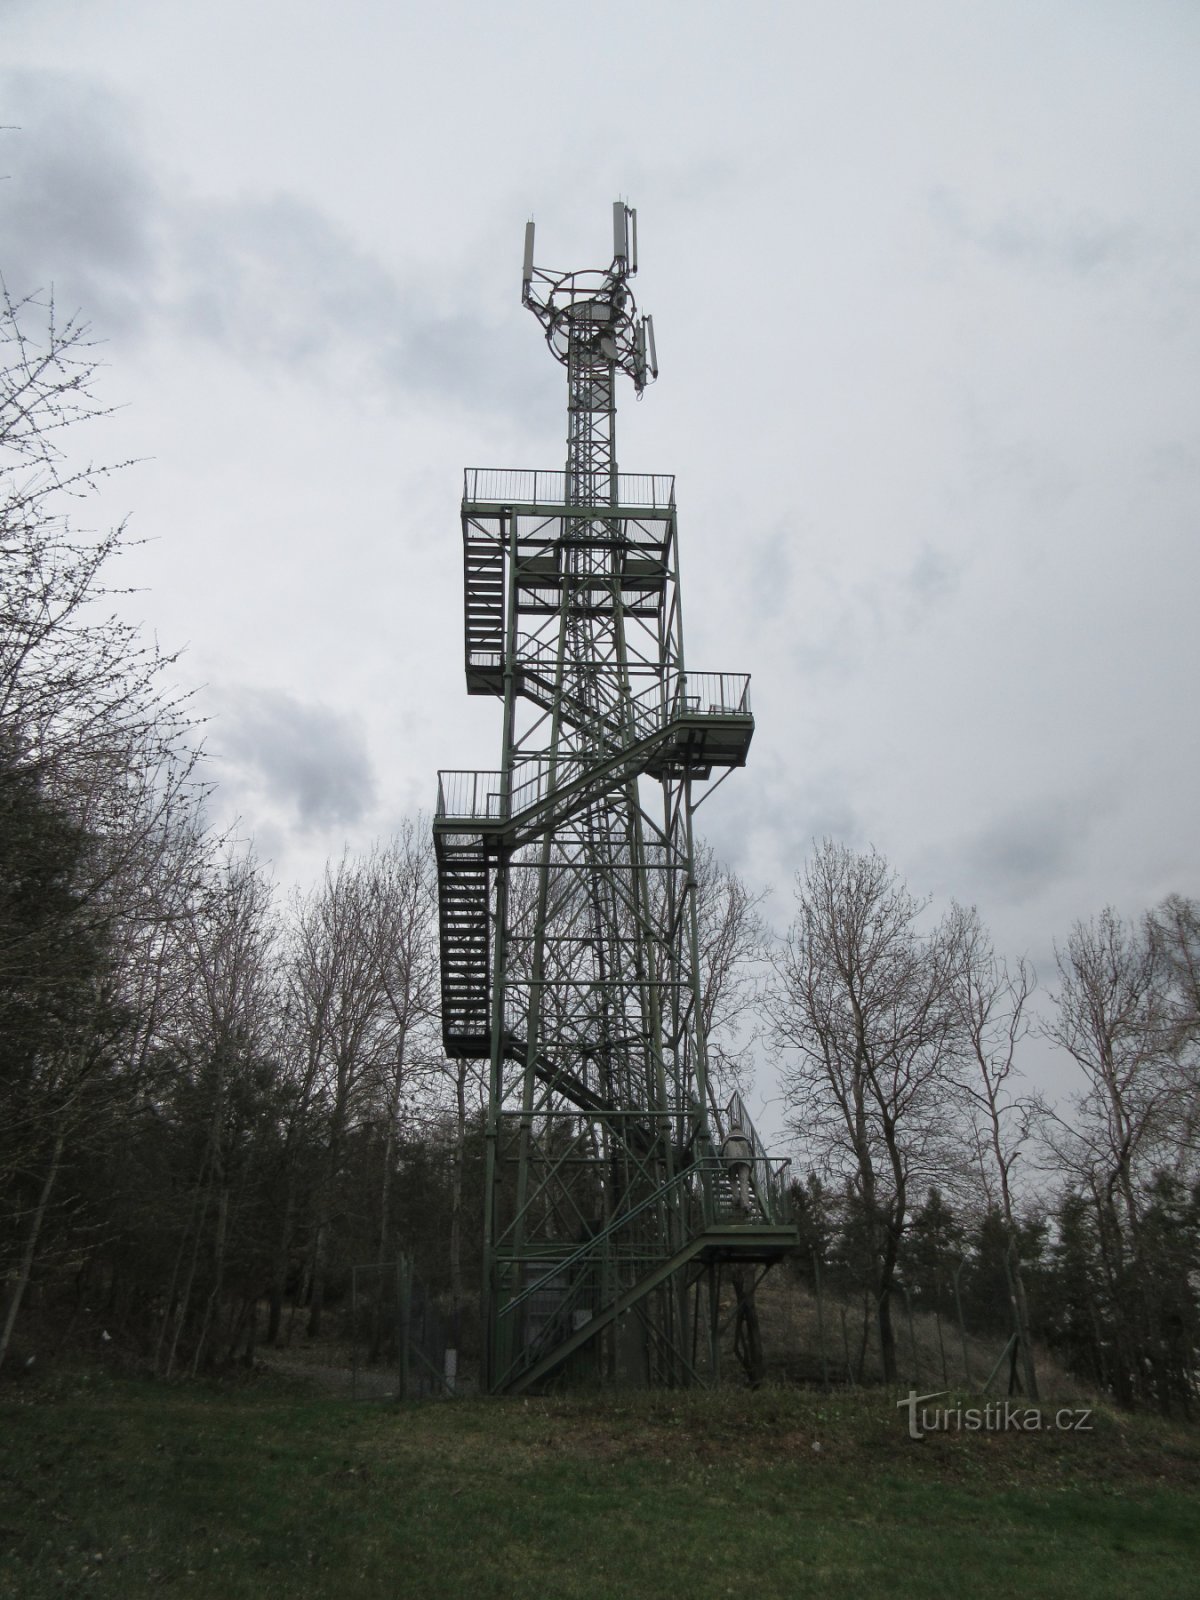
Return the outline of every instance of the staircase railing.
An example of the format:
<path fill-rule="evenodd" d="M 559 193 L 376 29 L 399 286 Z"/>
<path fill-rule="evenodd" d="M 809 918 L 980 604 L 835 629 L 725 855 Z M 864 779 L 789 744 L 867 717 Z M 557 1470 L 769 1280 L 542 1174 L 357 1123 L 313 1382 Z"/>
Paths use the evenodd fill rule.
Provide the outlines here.
<path fill-rule="evenodd" d="M 751 1147 L 751 1185 L 762 1214 L 781 1224 L 789 1224 L 792 1220 L 789 1177 L 791 1162 L 788 1158 L 776 1158 L 768 1156 L 739 1091 L 735 1090 L 725 1109 L 725 1122 L 721 1131 L 724 1138 L 735 1124 L 741 1127 Z"/>
<path fill-rule="evenodd" d="M 745 674 L 713 673 L 680 674 L 663 700 L 658 697 L 663 691 L 657 684 L 636 698 L 613 707 L 612 717 L 627 715 L 631 724 L 624 744 L 617 738 L 602 757 L 567 757 L 556 761 L 543 754 L 515 767 L 509 779 L 509 793 L 505 797 L 502 772 L 494 770 L 447 769 L 440 771 L 436 821 L 474 820 L 505 823 L 577 788 L 585 788 L 592 773 L 602 780 L 607 769 L 625 753 L 633 754 L 637 745 L 666 734 L 680 719 L 701 716 L 749 716 L 749 677 Z"/>
<path fill-rule="evenodd" d="M 754 1187 L 759 1209 L 747 1214 L 736 1206 L 726 1162 L 718 1155 L 703 1154 L 576 1246 L 534 1262 L 497 1252 L 497 1266 L 502 1278 L 524 1265 L 538 1274 L 517 1287 L 504 1304 L 496 1326 L 500 1350 L 508 1353 L 499 1387 L 505 1387 L 547 1355 L 557 1343 L 586 1324 L 597 1310 L 598 1271 L 607 1271 L 626 1289 L 642 1274 L 662 1262 L 664 1252 L 660 1236 L 638 1238 L 636 1224 L 665 1203 L 682 1201 L 683 1244 L 704 1244 L 703 1236 L 712 1230 L 747 1229 L 785 1225 L 784 1204 L 787 1187 L 781 1175 Z M 541 1309 L 542 1323 L 520 1338 L 522 1318 Z M 784 1169 L 791 1163 L 763 1157 L 767 1163 Z"/>

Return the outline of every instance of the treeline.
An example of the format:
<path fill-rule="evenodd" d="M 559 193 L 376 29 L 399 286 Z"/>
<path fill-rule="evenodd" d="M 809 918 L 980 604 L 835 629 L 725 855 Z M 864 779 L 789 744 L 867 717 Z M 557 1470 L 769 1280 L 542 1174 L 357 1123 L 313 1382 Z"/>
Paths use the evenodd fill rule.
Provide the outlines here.
<path fill-rule="evenodd" d="M 4 297 L 0 312 L 0 537 L 0 1251 L 0 1365 L 8 1359 L 22 1314 L 50 1308 L 60 1331 L 79 1319 L 143 1350 L 163 1373 L 193 1370 L 253 1349 L 260 1301 L 267 1300 L 266 1336 L 280 1337 L 286 1302 L 314 1335 L 351 1262 L 394 1261 L 400 1240 L 455 1311 L 476 1299 L 464 1289 L 464 1263 L 477 1264 L 478 1189 L 478 1088 L 465 1067 L 446 1063 L 438 1048 L 435 894 L 428 828 L 416 822 L 375 850 L 330 866 L 319 888 L 283 903 L 252 855 L 208 827 L 187 702 L 170 688 L 172 665 L 114 613 L 109 596 L 126 533 L 78 534 L 68 516 L 111 469 L 78 464 L 79 436 L 103 413 L 90 396 L 95 357 L 84 325 L 58 322 L 53 305 Z"/>
<path fill-rule="evenodd" d="M 76 434 L 100 414 L 88 396 L 93 354 L 80 324 L 57 325 L 52 307 L 6 300 L 0 311 L 0 1075 L 0 1366 L 32 1353 L 40 1338 L 101 1329 L 169 1376 L 251 1357 L 256 1344 L 327 1330 L 353 1266 L 410 1256 L 466 1353 L 476 1342 L 483 1206 L 482 1081 L 475 1064 L 447 1062 L 440 1050 L 435 879 L 427 826 L 418 818 L 365 854 L 343 856 L 308 894 L 280 895 L 252 854 L 209 828 L 186 702 L 169 689 L 171 661 L 146 646 L 105 601 L 125 532 L 79 536 L 66 515 L 103 474 L 73 465 Z M 1195 1399 L 1200 1241 L 1197 1157 L 1200 909 L 1173 898 L 1133 927 L 1109 912 L 1074 929 L 1037 1018 L 1032 971 L 999 958 L 975 912 L 955 906 L 936 924 L 880 856 L 825 842 L 797 878 L 796 920 L 780 939 L 763 927 L 759 898 L 703 852 L 699 952 L 711 1075 L 723 1092 L 743 1080 L 757 1051 L 774 1049 L 799 1158 L 800 1267 L 874 1320 L 885 1378 L 899 1378 L 895 1309 L 905 1301 L 972 1332 L 1017 1333 L 1026 1390 L 1036 1395 L 1035 1339 L 1087 1380 L 1123 1399 L 1185 1410 Z M 1020 1074 L 1033 1032 L 1074 1062 L 1081 1090 L 1068 1108 L 1049 1106 Z"/>
<path fill-rule="evenodd" d="M 814 1175 L 796 1193 L 813 1273 L 864 1299 L 876 1319 L 883 1376 L 897 1380 L 896 1307 L 903 1296 L 942 1316 L 952 1289 L 966 1297 L 965 1317 L 1018 1336 L 1025 1391 L 1037 1397 L 1034 1340 L 1043 1339 L 1071 1369 L 1122 1400 L 1188 1412 L 1196 1400 L 1200 1318 L 1200 1069 L 1200 905 L 1174 896 L 1133 926 L 1109 910 L 1076 925 L 1057 957 L 1055 984 L 1036 1019 L 1031 1008 L 1035 976 L 1023 961 L 1011 967 L 998 956 L 976 912 L 956 905 L 936 924 L 880 855 L 825 842 L 796 881 L 796 920 L 773 950 L 762 1003 L 787 1090 L 791 1124 Z M 1032 1091 L 1018 1064 L 1034 1033 L 1073 1063 L 1080 1088 L 1065 1108 Z"/>

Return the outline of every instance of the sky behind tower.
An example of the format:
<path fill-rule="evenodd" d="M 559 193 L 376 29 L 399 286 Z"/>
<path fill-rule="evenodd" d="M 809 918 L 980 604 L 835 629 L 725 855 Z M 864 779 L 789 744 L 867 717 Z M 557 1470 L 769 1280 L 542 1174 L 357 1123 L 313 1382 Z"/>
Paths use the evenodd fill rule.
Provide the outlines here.
<path fill-rule="evenodd" d="M 518 298 L 523 223 L 537 218 L 539 263 L 605 266 L 617 196 L 639 208 L 639 304 L 654 313 L 662 378 L 639 405 L 622 393 L 617 442 L 622 470 L 676 472 L 690 663 L 752 673 L 757 729 L 750 761 L 700 813 L 711 840 L 787 920 L 791 875 L 822 834 L 882 849 L 919 893 L 977 903 L 1001 947 L 1052 977 L 1054 940 L 1106 903 L 1134 915 L 1172 891 L 1199 894 L 1197 709 L 1200 468 L 1200 11 L 1188 0 L 835 3 L 442 4 L 245 0 L 0 0 L 0 269 L 13 292 L 49 287 L 106 339 L 103 398 L 128 404 L 90 442 L 97 456 L 143 458 L 88 516 L 131 519 L 137 610 L 199 689 L 222 815 L 239 815 L 284 882 L 307 882 L 347 842 L 358 847 L 433 800 L 438 766 L 494 766 L 501 737 L 494 704 L 463 692 L 459 502 L 464 465 L 562 466 L 566 385 Z"/>

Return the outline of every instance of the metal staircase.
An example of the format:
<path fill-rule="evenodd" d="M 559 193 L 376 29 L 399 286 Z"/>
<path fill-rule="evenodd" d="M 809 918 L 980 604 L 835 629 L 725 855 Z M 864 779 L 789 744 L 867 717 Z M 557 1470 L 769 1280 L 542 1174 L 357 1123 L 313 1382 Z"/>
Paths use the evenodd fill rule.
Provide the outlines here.
<path fill-rule="evenodd" d="M 489 860 L 481 837 L 435 833 L 438 876 L 443 1040 L 448 1055 L 454 1058 L 487 1058 L 491 1049 L 489 899 Z"/>
<path fill-rule="evenodd" d="M 644 773 L 659 776 L 667 769 L 681 769 L 693 777 L 710 775 L 714 766 L 743 766 L 753 730 L 744 675 L 722 675 L 743 682 L 738 710 L 712 705 L 704 712 L 675 696 L 661 722 L 649 714 L 630 718 L 624 741 L 618 743 L 614 714 L 608 718 L 612 744 L 566 760 L 539 754 L 504 774 L 503 770 L 449 770 L 441 772 L 434 832 L 441 837 L 453 829 L 486 836 L 492 849 L 513 849 L 546 835 Z"/>
<path fill-rule="evenodd" d="M 670 1279 L 686 1269 L 690 1286 L 718 1264 L 751 1262 L 767 1266 L 795 1250 L 796 1236 L 787 1189 L 787 1160 L 756 1167 L 751 1208 L 746 1213 L 737 1205 L 726 1163 L 703 1141 L 704 1152 L 640 1203 L 617 1217 L 565 1255 L 538 1263 L 506 1303 L 500 1325 L 498 1349 L 511 1358 L 498 1386 L 517 1394 L 547 1378 Z M 669 1203 L 676 1191 L 682 1201 L 687 1223 L 681 1243 L 668 1258 L 647 1250 L 637 1227 L 646 1212 Z M 625 1282 L 618 1294 L 605 1296 L 601 1288 L 606 1279 Z"/>
<path fill-rule="evenodd" d="M 464 526 L 464 577 L 466 677 L 468 694 L 493 694 L 502 692 L 502 671 L 504 636 L 504 548 L 501 527 L 486 533 Z"/>

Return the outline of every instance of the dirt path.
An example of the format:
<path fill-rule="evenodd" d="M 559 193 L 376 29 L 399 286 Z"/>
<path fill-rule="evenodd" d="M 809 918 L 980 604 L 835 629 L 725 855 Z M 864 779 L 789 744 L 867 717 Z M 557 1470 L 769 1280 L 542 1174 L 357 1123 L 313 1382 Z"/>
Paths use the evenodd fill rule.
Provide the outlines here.
<path fill-rule="evenodd" d="M 260 1348 L 256 1353 L 257 1360 L 269 1371 L 308 1382 L 323 1392 L 344 1398 L 377 1399 L 395 1398 L 398 1387 L 398 1374 L 386 1368 L 359 1366 L 356 1379 L 353 1366 L 339 1361 L 340 1351 L 319 1348 L 308 1350 Z"/>

